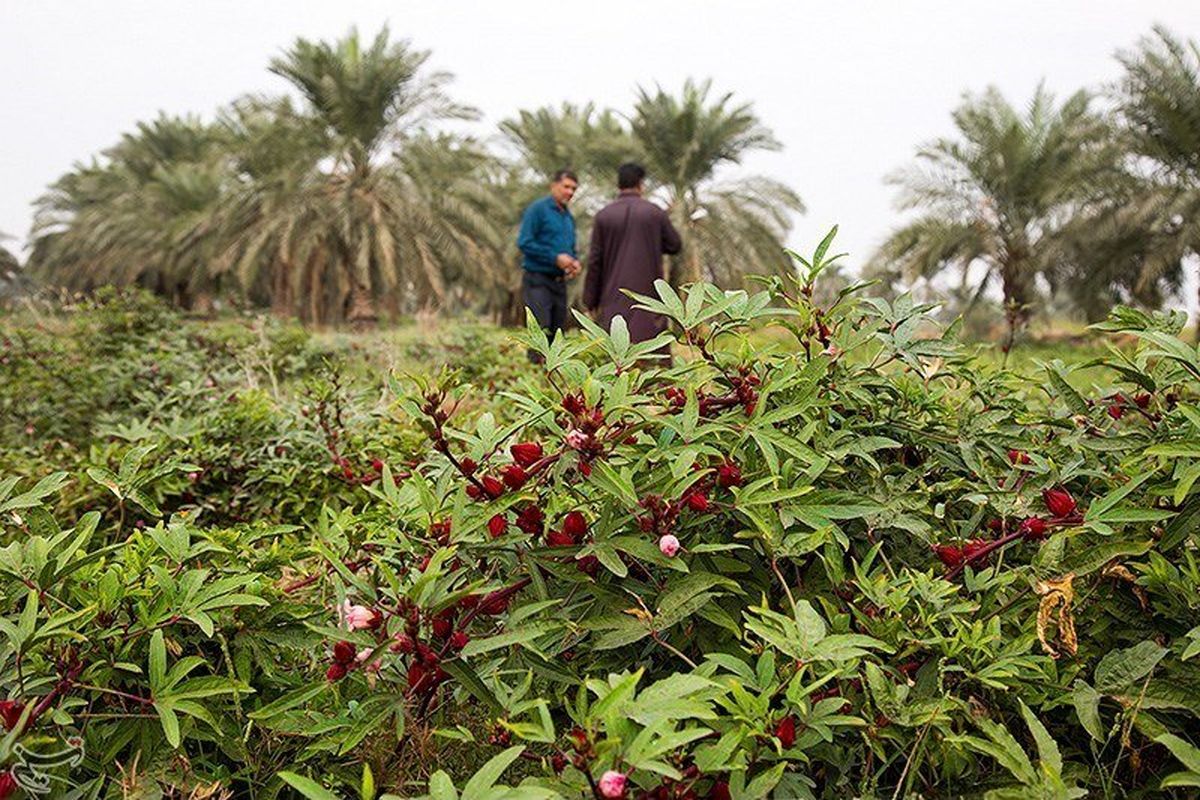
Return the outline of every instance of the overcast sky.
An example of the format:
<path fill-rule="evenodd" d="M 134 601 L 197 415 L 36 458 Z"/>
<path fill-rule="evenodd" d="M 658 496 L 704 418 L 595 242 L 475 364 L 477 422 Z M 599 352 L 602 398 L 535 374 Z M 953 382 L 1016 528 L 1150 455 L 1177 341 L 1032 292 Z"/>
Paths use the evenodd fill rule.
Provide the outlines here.
<path fill-rule="evenodd" d="M 951 131 L 950 112 L 964 93 L 995 84 L 1014 102 L 1026 102 L 1040 80 L 1060 95 L 1113 80 L 1119 71 L 1113 52 L 1131 46 L 1158 21 L 1184 36 L 1200 37 L 1200 3 L 1195 0 L 990 1 L 806 2 L 607 0 L 603 2 L 286 0 L 0 0 L 0 230 L 24 240 L 31 220 L 31 201 L 72 164 L 114 143 L 122 132 L 159 112 L 212 114 L 217 107 L 245 92 L 282 92 L 284 81 L 266 72 L 266 63 L 298 37 L 335 38 L 354 25 L 368 35 L 387 22 L 393 33 L 433 52 L 432 66 L 454 72 L 453 96 L 482 110 L 481 136 L 515 111 L 570 100 L 629 110 L 636 85 L 679 87 L 687 77 L 713 77 L 716 87 L 751 102 L 785 147 L 781 152 L 755 155 L 744 164 L 747 171 L 772 174 L 798 190 L 809 209 L 792 234 L 791 245 L 807 250 L 836 222 L 853 265 L 865 258 L 898 218 L 883 176 L 910 160 L 917 144 Z"/>

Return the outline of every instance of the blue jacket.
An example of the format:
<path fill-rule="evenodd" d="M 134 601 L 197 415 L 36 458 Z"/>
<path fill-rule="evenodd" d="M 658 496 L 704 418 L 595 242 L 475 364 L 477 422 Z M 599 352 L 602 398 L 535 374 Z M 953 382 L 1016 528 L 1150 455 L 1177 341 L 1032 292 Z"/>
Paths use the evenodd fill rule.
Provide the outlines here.
<path fill-rule="evenodd" d="M 569 210 L 560 208 L 553 198 L 549 195 L 530 204 L 523 215 L 517 244 L 523 255 L 523 268 L 528 271 L 558 276 L 564 274 L 555 263 L 558 254 L 565 253 L 576 258 L 576 231 L 574 219 Z"/>

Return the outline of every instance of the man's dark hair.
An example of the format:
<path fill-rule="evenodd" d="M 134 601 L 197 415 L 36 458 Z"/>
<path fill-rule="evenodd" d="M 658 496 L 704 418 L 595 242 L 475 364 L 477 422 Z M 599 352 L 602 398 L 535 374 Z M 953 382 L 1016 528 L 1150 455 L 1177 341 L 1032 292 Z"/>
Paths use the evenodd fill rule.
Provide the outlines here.
<path fill-rule="evenodd" d="M 568 178 L 578 183 L 578 178 L 573 170 L 567 168 L 563 168 L 555 171 L 552 176 L 551 182 L 555 183 L 559 182 L 565 178 Z"/>
<path fill-rule="evenodd" d="M 618 188 L 622 190 L 636 188 L 644 180 L 646 173 L 644 167 L 636 163 L 630 162 L 621 165 L 618 169 Z"/>

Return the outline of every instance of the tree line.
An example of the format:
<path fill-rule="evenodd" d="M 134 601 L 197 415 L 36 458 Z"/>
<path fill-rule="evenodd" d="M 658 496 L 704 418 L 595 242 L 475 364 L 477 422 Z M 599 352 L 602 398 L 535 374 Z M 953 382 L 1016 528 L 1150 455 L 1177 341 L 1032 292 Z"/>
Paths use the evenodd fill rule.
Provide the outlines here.
<path fill-rule="evenodd" d="M 429 53 L 383 31 L 369 41 L 353 31 L 335 42 L 300 40 L 268 65 L 294 93 L 240 97 L 211 119 L 163 114 L 124 135 L 117 144 L 59 178 L 37 202 L 25 274 L 42 284 L 84 291 L 107 284 L 145 286 L 185 307 L 204 310 L 219 298 L 264 307 L 317 324 L 361 323 L 426 309 L 467 309 L 509 322 L 521 316 L 514 232 L 523 206 L 543 192 L 546 175 L 568 165 L 584 180 L 574 208 L 584 237 L 621 161 L 642 160 L 686 245 L 668 269 L 673 284 L 705 279 L 726 287 L 740 286 L 747 274 L 779 274 L 792 269 L 782 252 L 793 215 L 805 209 L 794 189 L 766 176 L 728 177 L 748 152 L 782 147 L 748 103 L 714 92 L 710 82 L 689 81 L 677 92 L 639 88 L 628 113 L 571 103 L 522 111 L 499 124 L 498 143 L 444 131 L 444 121 L 478 119 L 479 112 L 452 99 L 449 73 L 428 70 Z M 913 164 L 888 177 L 910 217 L 888 237 L 865 270 L 887 288 L 949 272 L 959 276 L 951 296 L 968 310 L 994 285 L 1002 291 L 1009 330 L 1015 334 L 1051 296 L 1092 320 L 1120 301 L 1155 307 L 1182 285 L 1184 264 L 1200 247 L 1200 48 L 1158 27 L 1131 49 L 1117 53 L 1123 73 L 1113 85 L 1078 92 L 1060 102 L 1042 87 L 1022 109 L 993 88 L 965 98 L 953 114 L 956 134 L 920 146 Z"/>
<path fill-rule="evenodd" d="M 300 40 L 268 66 L 295 90 L 293 95 L 242 97 L 219 111 L 214 121 L 164 115 L 139 125 L 97 159 L 77 165 L 37 201 L 28 271 L 44 283 L 82 291 L 104 284 L 144 285 L 186 307 L 201 308 L 231 296 L 318 324 L 359 323 L 429 308 L 462 309 L 521 320 L 515 230 L 523 207 L 545 190 L 546 175 L 563 166 L 577 170 L 585 187 L 574 207 L 582 232 L 611 189 L 618 164 L 635 158 L 646 164 L 689 247 L 671 273 L 676 284 L 703 279 L 732 287 L 748 272 L 779 272 L 791 213 L 803 210 L 796 192 L 768 177 L 718 178 L 718 172 L 750 151 L 781 147 L 748 104 L 714 93 L 709 82 L 687 82 L 679 93 L 640 89 L 630 114 L 568 104 L 522 112 L 499 125 L 500 149 L 477 138 L 439 131 L 439 122 L 476 119 L 479 112 L 455 101 L 448 91 L 451 75 L 426 69 L 430 53 L 391 37 L 386 29 L 369 41 L 354 32 L 335 42 Z"/>
<path fill-rule="evenodd" d="M 1010 339 L 1050 297 L 1062 300 L 1091 322 L 1103 318 L 1118 301 L 1154 308 L 1181 288 L 1186 259 L 1200 252 L 1200 50 L 1194 41 L 1183 41 L 1161 26 L 1131 49 L 1117 53 L 1123 75 L 1110 86 L 1077 92 L 1060 102 L 1040 86 L 1025 108 L 1017 108 L 995 88 L 967 97 L 953 114 L 956 135 L 928 142 L 919 149 L 913 164 L 888 177 L 899 190 L 899 207 L 915 213 L 907 223 L 893 231 L 874 258 L 867 272 L 887 283 L 908 283 L 952 271 L 960 279 L 951 292 L 961 310 L 970 310 L 992 285 L 1001 289 Z"/>

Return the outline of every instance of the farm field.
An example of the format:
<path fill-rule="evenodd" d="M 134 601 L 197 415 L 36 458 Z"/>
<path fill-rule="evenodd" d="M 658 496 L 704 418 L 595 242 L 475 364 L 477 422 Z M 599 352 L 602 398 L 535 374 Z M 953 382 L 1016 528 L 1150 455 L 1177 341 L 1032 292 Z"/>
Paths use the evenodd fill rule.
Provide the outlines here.
<path fill-rule="evenodd" d="M 821 308 L 801 292 L 727 293 L 700 285 L 681 297 L 664 288 L 659 309 L 674 320 L 676 365 L 646 369 L 620 331 L 580 330 L 552 346 L 532 332 L 445 319 L 362 335 L 311 332 L 266 316 L 189 321 L 146 294 L 106 291 L 82 305 L 0 317 L 0 665 L 4 727 L 37 735 L 9 779 L 43 777 L 69 796 L 550 798 L 959 797 L 1189 796 L 1200 754 L 1184 740 L 1200 716 L 1200 573 L 1196 552 L 1200 356 L 1176 335 L 1179 318 L 1120 309 L 1083 346 L 1021 345 L 1003 366 L 994 346 L 960 344 L 906 300 L 849 299 Z M 526 345 L 546 354 L 545 367 L 527 363 Z"/>

